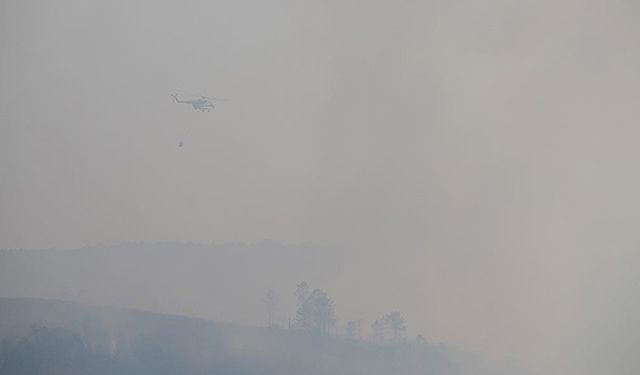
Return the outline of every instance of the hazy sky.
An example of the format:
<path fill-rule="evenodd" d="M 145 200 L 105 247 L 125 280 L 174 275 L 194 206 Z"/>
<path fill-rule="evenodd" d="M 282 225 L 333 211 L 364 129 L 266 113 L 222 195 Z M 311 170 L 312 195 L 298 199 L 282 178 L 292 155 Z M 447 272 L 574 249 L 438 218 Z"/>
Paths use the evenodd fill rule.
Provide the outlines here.
<path fill-rule="evenodd" d="M 0 1 L 0 248 L 76 247 L 86 244 L 144 240 L 249 241 L 271 238 L 279 241 L 336 244 L 363 254 L 363 267 L 407 285 L 394 299 L 418 329 L 437 337 L 504 356 L 512 356 L 547 374 L 634 374 L 640 372 L 640 336 L 632 330 L 640 325 L 639 268 L 640 178 L 636 168 L 640 155 L 640 3 L 631 0 L 339 1 L 249 0 L 219 1 L 84 0 L 38 1 Z M 228 98 L 211 113 L 201 113 L 171 101 L 171 92 Z"/>

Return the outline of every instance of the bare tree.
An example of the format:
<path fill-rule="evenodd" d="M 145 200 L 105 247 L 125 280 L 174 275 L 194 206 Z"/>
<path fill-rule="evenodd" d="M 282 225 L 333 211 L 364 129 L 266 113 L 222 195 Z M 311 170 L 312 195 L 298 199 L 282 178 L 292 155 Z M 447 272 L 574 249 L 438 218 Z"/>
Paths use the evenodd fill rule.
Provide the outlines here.
<path fill-rule="evenodd" d="M 305 280 L 296 285 L 296 295 L 298 304 L 298 308 L 300 308 L 304 303 L 308 297 L 309 291 L 309 287 Z"/>
<path fill-rule="evenodd" d="M 346 324 L 346 334 L 347 338 L 351 340 L 355 340 L 356 339 L 357 329 L 357 322 L 355 321 L 348 321 Z"/>
<path fill-rule="evenodd" d="M 361 339 L 362 337 L 362 328 L 361 330 L 362 323 L 362 319 L 358 319 L 356 320 L 352 320 L 347 322 L 345 328 L 347 338 L 352 340 Z"/>
<path fill-rule="evenodd" d="M 380 342 L 386 342 L 390 341 L 394 343 L 398 343 L 405 338 L 407 327 L 406 321 L 399 312 L 391 312 L 377 320 L 371 325 L 374 340 Z"/>
<path fill-rule="evenodd" d="M 278 299 L 277 294 L 273 290 L 269 290 L 266 294 L 263 300 L 266 306 L 267 312 L 267 327 L 270 328 L 273 326 L 273 319 L 277 305 Z"/>
<path fill-rule="evenodd" d="M 309 292 L 309 287 L 306 281 L 302 281 L 296 285 L 296 296 L 298 305 L 297 306 L 296 315 L 294 319 L 294 327 L 301 329 L 308 329 L 309 323 L 309 316 L 308 309 L 305 305 L 308 298 Z"/>

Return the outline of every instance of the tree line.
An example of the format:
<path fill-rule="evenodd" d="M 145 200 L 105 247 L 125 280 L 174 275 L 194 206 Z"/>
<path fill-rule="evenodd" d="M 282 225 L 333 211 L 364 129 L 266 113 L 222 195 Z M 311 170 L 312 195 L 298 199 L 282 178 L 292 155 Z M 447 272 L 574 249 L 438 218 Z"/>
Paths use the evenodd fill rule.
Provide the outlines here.
<path fill-rule="evenodd" d="M 315 334 L 327 335 L 336 333 L 335 328 L 337 321 L 335 309 L 335 303 L 328 293 L 321 289 L 311 289 L 307 282 L 303 281 L 296 285 L 295 295 L 297 304 L 293 321 L 290 320 L 288 328 Z M 369 327 L 368 339 L 377 343 L 399 343 L 405 340 L 408 326 L 404 317 L 397 311 L 392 311 L 375 320 Z M 267 322 L 267 328 L 283 328 L 274 322 L 274 317 L 279 299 L 276 291 L 268 290 L 263 300 L 266 306 Z M 345 323 L 344 334 L 348 339 L 359 340 L 367 338 L 363 334 L 361 320 L 350 320 Z M 423 340 L 422 336 L 418 336 L 417 340 Z"/>

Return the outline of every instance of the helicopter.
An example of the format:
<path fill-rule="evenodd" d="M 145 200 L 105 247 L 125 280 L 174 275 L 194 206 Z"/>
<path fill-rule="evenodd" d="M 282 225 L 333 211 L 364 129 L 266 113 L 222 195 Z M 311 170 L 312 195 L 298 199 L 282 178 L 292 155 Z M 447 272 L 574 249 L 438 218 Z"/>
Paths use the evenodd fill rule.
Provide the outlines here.
<path fill-rule="evenodd" d="M 189 100 L 180 100 L 177 94 L 170 94 L 174 99 L 176 103 L 184 104 L 188 104 L 192 106 L 194 110 L 197 110 L 203 112 L 209 112 L 216 107 L 212 101 L 219 100 L 225 100 L 223 99 L 216 99 L 205 96 L 199 96 L 198 98 Z"/>

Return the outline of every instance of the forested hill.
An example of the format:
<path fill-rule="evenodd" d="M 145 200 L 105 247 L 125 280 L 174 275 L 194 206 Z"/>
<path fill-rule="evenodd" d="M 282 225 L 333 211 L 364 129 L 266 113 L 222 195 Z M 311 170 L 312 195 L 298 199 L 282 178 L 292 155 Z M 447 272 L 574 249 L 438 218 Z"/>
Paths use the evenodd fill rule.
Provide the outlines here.
<path fill-rule="evenodd" d="M 0 298 L 0 373 L 4 375 L 36 374 L 173 375 L 220 374 L 224 375 L 283 374 L 299 375 L 332 374 L 356 375 L 421 374 L 445 375 L 462 374 L 515 374 L 512 369 L 482 367 L 480 362 L 471 363 L 453 350 L 441 345 L 433 345 L 423 341 L 410 340 L 395 344 L 377 344 L 336 336 L 322 335 L 296 330 L 256 328 L 238 326 L 191 318 L 138 311 L 90 307 L 69 302 L 45 300 Z"/>

